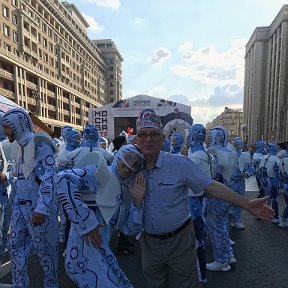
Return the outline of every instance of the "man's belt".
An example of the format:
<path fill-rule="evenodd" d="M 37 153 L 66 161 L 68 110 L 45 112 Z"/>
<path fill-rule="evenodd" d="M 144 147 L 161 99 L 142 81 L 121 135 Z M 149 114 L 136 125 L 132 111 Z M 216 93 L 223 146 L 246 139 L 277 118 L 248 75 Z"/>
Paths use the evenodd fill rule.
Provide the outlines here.
<path fill-rule="evenodd" d="M 147 236 L 158 239 L 163 240 L 167 239 L 176 235 L 182 231 L 185 227 L 189 225 L 191 221 L 191 217 L 189 217 L 182 225 L 175 230 L 171 232 L 163 234 L 150 234 L 146 232 L 145 232 Z"/>

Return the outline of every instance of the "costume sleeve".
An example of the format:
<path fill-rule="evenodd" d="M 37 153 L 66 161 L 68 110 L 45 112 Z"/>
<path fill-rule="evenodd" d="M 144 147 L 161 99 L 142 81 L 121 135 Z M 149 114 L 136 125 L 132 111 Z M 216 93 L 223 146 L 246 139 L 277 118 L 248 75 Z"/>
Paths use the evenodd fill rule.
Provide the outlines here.
<path fill-rule="evenodd" d="M 245 173 L 247 173 L 249 177 L 255 174 L 256 171 L 254 165 L 251 163 L 249 163 L 246 168 L 245 171 Z"/>
<path fill-rule="evenodd" d="M 132 202 L 130 210 L 125 210 L 124 217 L 118 226 L 119 230 L 126 235 L 135 235 L 139 233 L 143 230 L 143 223 L 142 225 L 143 217 L 143 203 L 141 208 L 139 209 L 135 207 Z"/>
<path fill-rule="evenodd" d="M 142 220 L 143 222 L 143 203 L 140 209 L 136 208 L 134 205 L 128 189 L 127 183 L 126 182 L 121 184 L 121 199 L 119 205 L 118 212 L 114 214 L 113 219 L 112 217 L 111 222 L 114 221 L 114 223 L 110 223 L 113 225 L 117 227 L 123 234 L 128 235 L 135 235 L 141 232 L 143 229 Z M 116 220 L 114 216 L 118 216 Z"/>
<path fill-rule="evenodd" d="M 93 211 L 82 201 L 81 196 L 81 192 L 89 187 L 83 187 L 92 181 L 87 181 L 87 174 L 89 171 L 85 169 L 68 169 L 57 174 L 54 178 L 56 192 L 58 195 L 63 208 L 66 211 L 70 221 L 72 222 L 79 235 L 83 235 L 89 232 L 98 226 L 99 222 Z M 91 193 L 97 191 L 94 188 L 92 192 L 90 188 Z"/>
<path fill-rule="evenodd" d="M 39 142 L 35 147 L 35 152 L 36 164 L 35 169 L 36 175 L 35 180 L 39 185 L 39 192 L 40 196 L 37 201 L 37 205 L 36 206 L 35 211 L 44 215 L 49 215 L 51 203 L 52 203 L 54 195 L 53 191 L 54 187 L 53 178 L 56 172 L 55 154 L 51 146 L 47 143 L 43 142 Z"/>

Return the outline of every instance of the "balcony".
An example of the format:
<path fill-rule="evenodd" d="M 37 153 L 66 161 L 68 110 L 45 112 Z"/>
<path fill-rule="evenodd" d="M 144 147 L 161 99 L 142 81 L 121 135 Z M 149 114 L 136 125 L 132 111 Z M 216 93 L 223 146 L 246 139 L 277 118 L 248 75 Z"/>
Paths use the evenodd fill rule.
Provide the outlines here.
<path fill-rule="evenodd" d="M 61 58 L 61 64 L 63 64 L 67 67 L 70 68 L 70 61 L 65 60 L 67 59 Z"/>
<path fill-rule="evenodd" d="M 28 30 L 24 27 L 23 29 L 23 33 L 26 37 L 30 38 L 30 31 Z"/>
<path fill-rule="evenodd" d="M 27 80 L 26 81 L 26 86 L 29 88 L 33 90 L 37 90 L 37 85 L 32 82 L 31 82 Z"/>
<path fill-rule="evenodd" d="M 68 99 L 65 97 L 63 97 L 63 102 L 69 104 L 69 99 Z"/>
<path fill-rule="evenodd" d="M 20 14 L 21 12 L 23 16 L 23 20 L 27 22 L 31 25 L 36 29 L 39 27 L 39 23 L 34 19 L 29 14 L 28 12 L 24 10 L 20 10 Z"/>
<path fill-rule="evenodd" d="M 69 80 L 70 80 L 70 75 L 67 73 L 63 71 L 59 72 L 62 73 L 60 75 L 65 78 Z"/>
<path fill-rule="evenodd" d="M 47 90 L 47 95 L 53 98 L 55 98 L 55 93 L 53 91 L 49 90 Z M 69 102 L 68 101 L 68 103 L 69 103 Z"/>
<path fill-rule="evenodd" d="M 16 98 L 15 97 L 15 93 L 9 90 L 8 90 L 1 88 L 0 89 L 0 94 L 4 96 L 6 96 L 12 99 Z"/>
<path fill-rule="evenodd" d="M 63 108 L 63 113 L 64 115 L 68 115 L 69 117 L 70 113 L 70 112 L 64 109 Z"/>
<path fill-rule="evenodd" d="M 36 103 L 35 99 L 28 97 L 27 98 L 27 103 L 29 104 L 36 105 Z"/>
<path fill-rule="evenodd" d="M 56 109 L 55 105 L 53 105 L 47 104 L 48 109 L 55 112 L 56 110 Z"/>
<path fill-rule="evenodd" d="M 14 75 L 11 73 L 1 68 L 0 69 L 0 76 L 5 78 L 9 80 L 13 80 L 12 81 L 14 80 Z"/>

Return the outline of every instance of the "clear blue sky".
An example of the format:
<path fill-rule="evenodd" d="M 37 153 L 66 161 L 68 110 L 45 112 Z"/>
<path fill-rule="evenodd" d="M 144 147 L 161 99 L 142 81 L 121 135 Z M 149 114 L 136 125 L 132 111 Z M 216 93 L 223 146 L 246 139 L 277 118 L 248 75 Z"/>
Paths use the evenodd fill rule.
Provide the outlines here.
<path fill-rule="evenodd" d="M 245 46 L 256 27 L 261 26 L 269 26 L 286 1 L 274 0 L 158 0 L 71 0 L 65 2 L 74 3 L 89 23 L 88 34 L 91 39 L 112 39 L 116 44 L 123 58 L 123 98 L 128 98 L 140 94 L 167 99 L 186 104 L 191 106 L 194 123 L 200 123 L 205 124 L 224 111 L 225 106 L 232 108 L 241 108 L 243 100 L 244 72 L 244 60 Z"/>

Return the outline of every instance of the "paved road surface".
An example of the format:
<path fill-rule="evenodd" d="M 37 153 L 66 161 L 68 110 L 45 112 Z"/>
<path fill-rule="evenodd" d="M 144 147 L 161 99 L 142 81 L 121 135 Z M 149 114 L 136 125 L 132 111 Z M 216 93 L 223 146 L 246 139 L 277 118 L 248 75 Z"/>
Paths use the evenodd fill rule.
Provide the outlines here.
<path fill-rule="evenodd" d="M 207 288 L 288 288 L 288 228 L 281 229 L 270 222 L 256 220 L 250 215 L 244 212 L 243 219 L 245 226 L 244 230 L 231 229 L 230 234 L 231 239 L 235 241 L 234 252 L 238 262 L 234 264 L 231 271 L 227 272 L 214 272 L 208 271 L 208 283 Z M 135 288 L 147 288 L 147 283 L 141 271 L 140 248 L 139 250 L 138 242 L 132 239 L 134 246 L 135 255 L 131 256 L 117 256 L 122 268 L 134 285 Z M 30 261 L 29 265 L 31 288 L 38 288 L 43 287 L 42 282 L 42 272 L 37 258 L 33 256 Z M 72 288 L 76 287 L 67 277 L 63 265 L 63 259 L 60 255 L 60 263 L 59 276 L 60 288 Z M 211 248 L 208 242 L 207 253 L 207 262 L 212 261 Z M 1 278 L 0 282 L 7 283 L 11 280 L 11 273 Z M 258 195 L 256 191 L 251 191 L 246 193 L 248 198 L 254 198 Z M 111 242 L 112 249 L 115 249 L 118 237 L 114 236 Z M 283 202 L 283 196 L 281 193 L 280 198 L 282 204 Z M 253 190 L 254 184 L 247 187 Z M 283 203 L 280 210 L 283 211 Z"/>

